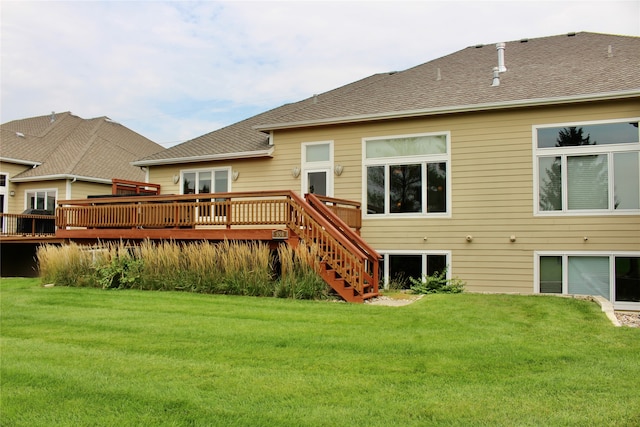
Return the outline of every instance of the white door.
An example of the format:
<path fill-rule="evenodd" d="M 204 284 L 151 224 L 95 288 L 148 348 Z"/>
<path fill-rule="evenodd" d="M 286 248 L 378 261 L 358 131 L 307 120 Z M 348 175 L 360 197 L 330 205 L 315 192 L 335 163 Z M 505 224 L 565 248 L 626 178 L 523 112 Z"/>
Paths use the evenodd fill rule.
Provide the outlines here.
<path fill-rule="evenodd" d="M 302 143 L 302 194 L 310 193 L 333 197 L 333 141 L 324 141 L 325 142 Z"/>

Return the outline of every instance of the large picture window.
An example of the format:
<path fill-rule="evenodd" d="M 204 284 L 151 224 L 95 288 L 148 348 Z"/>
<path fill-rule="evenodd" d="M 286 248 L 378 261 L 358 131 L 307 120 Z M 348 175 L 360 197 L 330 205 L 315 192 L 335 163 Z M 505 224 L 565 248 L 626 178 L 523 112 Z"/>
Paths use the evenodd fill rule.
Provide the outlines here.
<path fill-rule="evenodd" d="M 364 185 L 367 210 L 366 215 L 408 216 L 413 215 L 445 215 L 449 213 L 449 157 L 449 133 L 439 133 L 386 138 L 364 139 Z"/>
<path fill-rule="evenodd" d="M 534 128 L 537 178 L 536 187 L 536 212 L 542 214 L 611 212 L 626 213 L 640 210 L 640 136 L 637 118 L 622 121 Z"/>
<path fill-rule="evenodd" d="M 537 253 L 537 292 L 548 293 L 601 296 L 613 302 L 617 309 L 640 309 L 640 253 L 619 253 L 609 254 L 583 253 Z"/>

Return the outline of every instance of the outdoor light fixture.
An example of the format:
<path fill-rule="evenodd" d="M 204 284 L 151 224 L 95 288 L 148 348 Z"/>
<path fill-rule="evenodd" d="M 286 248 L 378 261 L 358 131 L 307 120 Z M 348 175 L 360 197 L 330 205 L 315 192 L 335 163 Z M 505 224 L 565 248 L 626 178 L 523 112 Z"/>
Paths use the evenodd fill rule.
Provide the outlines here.
<path fill-rule="evenodd" d="M 13 191 L 10 191 L 9 195 L 12 197 L 16 196 L 15 195 L 15 191 L 11 190 Z"/>
<path fill-rule="evenodd" d="M 233 181 L 237 181 L 237 180 L 239 176 L 239 172 L 236 170 L 235 169 L 232 173 L 232 179 Z"/>
<path fill-rule="evenodd" d="M 298 178 L 301 172 L 300 168 L 297 166 L 295 166 L 291 171 L 293 178 Z"/>
<path fill-rule="evenodd" d="M 178 175 L 174 175 L 173 178 L 173 183 L 176 184 L 179 182 L 180 176 Z"/>
<path fill-rule="evenodd" d="M 334 172 L 336 176 L 340 176 L 343 172 L 344 168 L 342 165 L 338 164 L 336 166 L 335 164 Z"/>

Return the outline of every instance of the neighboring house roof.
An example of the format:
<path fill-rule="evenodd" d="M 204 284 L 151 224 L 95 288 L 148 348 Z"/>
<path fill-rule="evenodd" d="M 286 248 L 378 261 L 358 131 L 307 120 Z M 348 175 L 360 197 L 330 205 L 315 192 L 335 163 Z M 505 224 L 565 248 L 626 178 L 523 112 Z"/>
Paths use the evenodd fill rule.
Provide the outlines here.
<path fill-rule="evenodd" d="M 533 105 L 539 105 L 600 99 L 615 99 L 640 96 L 640 38 L 582 32 L 555 36 L 506 42 L 504 53 L 506 71 L 499 74 L 500 85 L 493 87 L 493 69 L 499 65 L 496 44 L 472 46 L 404 71 L 378 74 L 293 104 L 288 104 L 186 142 L 134 163 L 138 165 L 174 163 L 212 159 L 235 158 L 270 153 L 267 132 L 279 129 L 394 118 Z"/>
<path fill-rule="evenodd" d="M 137 167 L 130 165 L 133 160 L 162 151 L 163 147 L 131 130 L 105 117 L 83 119 L 68 112 L 43 116 L 11 121 L 1 125 L 0 130 L 1 140 L 0 159 L 7 162 L 36 166 L 11 178 L 13 182 L 76 178 L 82 180 L 108 183 L 113 178 L 140 181 L 145 180 L 145 173 Z"/>

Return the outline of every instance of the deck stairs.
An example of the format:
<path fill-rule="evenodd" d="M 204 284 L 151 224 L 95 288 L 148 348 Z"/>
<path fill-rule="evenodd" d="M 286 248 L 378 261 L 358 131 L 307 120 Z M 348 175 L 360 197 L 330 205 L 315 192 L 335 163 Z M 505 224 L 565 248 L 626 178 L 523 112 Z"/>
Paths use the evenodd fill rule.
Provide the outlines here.
<path fill-rule="evenodd" d="M 300 242 L 310 248 L 315 246 L 316 259 L 313 261 L 322 279 L 341 297 L 348 302 L 360 303 L 379 295 L 378 283 L 379 279 L 378 269 L 380 256 L 361 237 L 336 215 L 314 194 L 307 194 L 303 200 L 293 193 L 292 198 L 292 204 L 296 205 L 292 230 L 299 236 Z"/>

